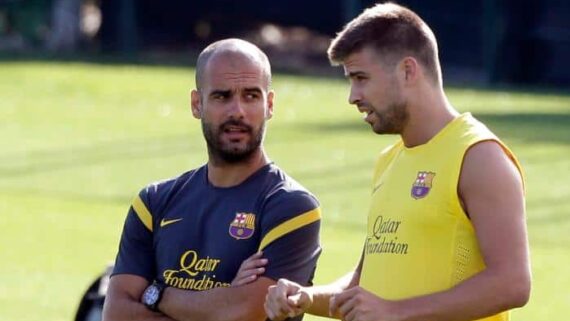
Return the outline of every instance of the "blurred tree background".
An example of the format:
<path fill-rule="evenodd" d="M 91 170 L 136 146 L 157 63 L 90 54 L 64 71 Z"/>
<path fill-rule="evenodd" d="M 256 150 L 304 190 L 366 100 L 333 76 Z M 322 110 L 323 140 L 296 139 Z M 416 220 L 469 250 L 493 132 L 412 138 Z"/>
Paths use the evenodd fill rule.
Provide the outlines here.
<path fill-rule="evenodd" d="M 329 0 L 325 1 L 283 0 L 274 1 L 250 0 L 245 1 L 223 0 L 197 1 L 171 0 L 0 0 L 0 52 L 3 56 L 40 55 L 95 57 L 119 57 L 138 61 L 169 62 L 192 64 L 196 53 L 208 43 L 225 37 L 240 37 L 250 40 L 266 50 L 276 67 L 294 71 L 330 73 L 325 54 L 330 39 L 342 26 L 365 8 L 375 4 L 370 0 Z M 434 30 L 440 44 L 442 62 L 446 79 L 455 83 L 468 84 L 522 84 L 565 87 L 570 84 L 570 14 L 570 2 L 558 0 L 480 0 L 467 2 L 446 0 L 405 0 L 398 2 L 418 12 Z"/>

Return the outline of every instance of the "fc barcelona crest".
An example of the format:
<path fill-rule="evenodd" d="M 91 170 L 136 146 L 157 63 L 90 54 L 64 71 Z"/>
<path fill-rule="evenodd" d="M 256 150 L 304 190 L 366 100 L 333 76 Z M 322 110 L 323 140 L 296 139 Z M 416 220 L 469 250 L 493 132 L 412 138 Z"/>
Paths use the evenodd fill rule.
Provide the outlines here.
<path fill-rule="evenodd" d="M 236 213 L 235 219 L 232 222 L 229 227 L 229 234 L 236 239 L 246 239 L 250 238 L 253 234 L 255 229 L 255 214 L 251 213 Z"/>
<path fill-rule="evenodd" d="M 431 189 L 433 180 L 436 173 L 424 171 L 419 171 L 417 177 L 412 186 L 411 191 L 411 196 L 415 199 L 419 199 L 423 198 L 428 195 Z"/>

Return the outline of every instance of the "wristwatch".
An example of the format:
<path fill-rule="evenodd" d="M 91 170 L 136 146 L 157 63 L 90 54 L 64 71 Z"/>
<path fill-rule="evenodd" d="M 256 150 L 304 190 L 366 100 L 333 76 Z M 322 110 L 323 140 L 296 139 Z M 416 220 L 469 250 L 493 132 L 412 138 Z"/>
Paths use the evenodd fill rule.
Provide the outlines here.
<path fill-rule="evenodd" d="M 147 287 L 143 293 L 141 298 L 141 302 L 149 309 L 153 311 L 158 312 L 158 305 L 162 297 L 163 292 L 166 287 L 167 286 L 156 281 L 155 281 Z"/>

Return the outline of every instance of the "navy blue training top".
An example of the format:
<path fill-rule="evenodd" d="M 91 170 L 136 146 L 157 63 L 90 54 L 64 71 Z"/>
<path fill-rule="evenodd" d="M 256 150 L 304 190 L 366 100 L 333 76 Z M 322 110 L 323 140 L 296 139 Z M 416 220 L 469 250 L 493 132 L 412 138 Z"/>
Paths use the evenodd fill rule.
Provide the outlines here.
<path fill-rule="evenodd" d="M 173 287 L 189 290 L 200 291 L 223 286 L 229 286 L 243 261 L 259 250 L 263 250 L 263 256 L 269 260 L 263 275 L 272 279 L 286 278 L 304 285 L 310 286 L 321 250 L 319 243 L 320 215 L 319 203 L 315 197 L 275 165 L 268 164 L 257 171 L 239 185 L 227 188 L 218 188 L 208 182 L 206 165 L 183 174 L 176 178 L 151 184 L 139 193 L 129 210 L 124 227 L 113 274 L 132 274 L 141 276 L 150 281 L 157 280 Z"/>

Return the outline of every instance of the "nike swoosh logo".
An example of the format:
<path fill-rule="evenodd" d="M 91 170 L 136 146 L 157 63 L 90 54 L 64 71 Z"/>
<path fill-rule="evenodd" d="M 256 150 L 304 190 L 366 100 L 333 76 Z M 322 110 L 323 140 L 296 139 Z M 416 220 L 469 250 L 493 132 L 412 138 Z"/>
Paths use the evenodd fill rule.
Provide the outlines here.
<path fill-rule="evenodd" d="M 162 219 L 160 223 L 160 227 L 164 227 L 170 224 L 175 223 L 182 220 L 182 218 L 177 218 L 179 219 L 172 219 L 170 220 Z"/>
<path fill-rule="evenodd" d="M 380 183 L 373 188 L 373 190 L 372 194 L 374 194 L 379 188 L 380 190 L 380 188 L 384 183 L 382 182 Z"/>

